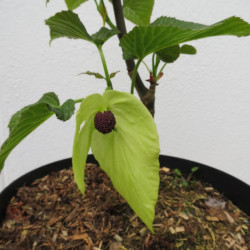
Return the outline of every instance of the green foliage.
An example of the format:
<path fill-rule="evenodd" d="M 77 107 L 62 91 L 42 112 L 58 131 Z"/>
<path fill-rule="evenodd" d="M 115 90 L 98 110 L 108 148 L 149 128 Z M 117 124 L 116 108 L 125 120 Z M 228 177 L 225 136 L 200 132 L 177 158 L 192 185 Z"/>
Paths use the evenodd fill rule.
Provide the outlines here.
<path fill-rule="evenodd" d="M 157 131 L 152 116 L 141 102 L 131 94 L 111 90 L 105 92 L 103 96 L 96 94 L 87 97 L 82 103 L 76 118 L 76 130 L 74 142 L 73 159 L 73 168 L 77 184 L 81 191 L 84 193 L 84 167 L 90 146 L 94 155 L 101 167 L 110 177 L 115 188 L 126 200 L 139 217 L 141 218 L 151 231 L 153 231 L 152 225 L 154 216 L 154 208 L 157 200 L 159 181 L 159 164 L 158 160 L 159 150 L 159 141 Z M 94 128 L 94 117 L 97 112 L 102 112 L 106 110 L 113 111 L 116 121 L 116 125 L 115 130 L 108 134 L 102 134 Z M 84 121 L 85 123 L 82 129 L 81 125 Z"/>
<path fill-rule="evenodd" d="M 51 116 L 54 114 L 50 109 L 51 108 L 59 105 L 59 101 L 57 97 L 54 93 L 48 93 L 43 95 L 43 97 L 37 102 L 31 105 L 25 107 L 13 115 L 8 125 L 10 133 L 8 138 L 1 147 L 0 154 L 0 171 L 2 170 L 5 161 L 9 154 L 13 149 L 17 145 L 28 135 L 34 130 Z"/>
<path fill-rule="evenodd" d="M 170 47 L 157 51 L 156 54 L 159 58 L 161 60 L 166 63 L 172 63 L 179 58 L 180 53 L 181 49 L 180 51 L 180 47 L 179 45 L 175 45 L 175 46 Z"/>
<path fill-rule="evenodd" d="M 100 79 L 105 79 L 105 77 L 99 73 L 95 72 L 87 71 L 83 73 L 79 73 L 82 74 L 86 74 L 91 76 L 95 76 L 95 78 Z"/>
<path fill-rule="evenodd" d="M 152 12 L 154 4 L 154 0 L 145 0 L 141 1 L 135 0 L 124 0 L 123 9 L 123 11 L 125 18 L 138 25 L 146 25 L 150 23 L 150 19 Z"/>
<path fill-rule="evenodd" d="M 58 119 L 64 121 L 66 121 L 70 119 L 74 113 L 75 109 L 75 104 L 74 100 L 70 99 L 69 99 L 63 103 L 60 107 L 52 107 L 51 109 L 55 114 Z"/>
<path fill-rule="evenodd" d="M 64 37 L 75 39 L 83 39 L 88 41 L 92 41 L 91 37 L 88 33 L 85 27 L 80 20 L 77 14 L 69 10 L 70 11 L 63 11 L 46 20 L 45 22 L 50 28 L 50 34 L 51 38 L 50 42 L 57 38 Z"/>
<path fill-rule="evenodd" d="M 146 56 L 154 52 L 170 47 L 178 45 L 185 42 L 208 37 L 223 35 L 246 36 L 250 35 L 250 26 L 248 23 L 237 17 L 232 17 L 220 22 L 214 24 L 209 26 L 205 25 L 181 21 L 173 18 L 161 17 L 152 24 L 147 26 L 142 26 L 136 27 L 130 32 L 125 36 L 121 39 L 120 45 L 124 51 L 123 55 L 124 59 L 128 59 L 133 58 L 142 60 Z"/>
<path fill-rule="evenodd" d="M 102 27 L 98 32 L 92 35 L 92 38 L 94 42 L 97 46 L 102 46 L 108 39 L 117 34 L 118 34 L 118 30 L 110 30 L 104 27 Z"/>
<path fill-rule="evenodd" d="M 182 47 L 181 45 L 180 52 L 182 54 L 195 55 L 197 53 L 196 48 L 190 45 L 184 44 Z"/>
<path fill-rule="evenodd" d="M 118 31 L 113 29 L 112 30 L 106 29 L 108 28 L 103 27 L 97 32 L 91 36 L 92 35 L 89 35 L 85 27 L 79 18 L 77 14 L 76 14 L 70 10 L 68 11 L 63 11 L 48 19 L 44 22 L 49 26 L 50 30 L 50 34 L 51 38 L 50 42 L 52 42 L 54 39 L 64 37 L 76 39 L 81 39 L 86 40 L 93 43 L 97 46 L 101 46 L 110 38 L 118 33 Z"/>
<path fill-rule="evenodd" d="M 65 0 L 67 6 L 69 10 L 72 10 L 78 7 L 83 3 L 87 1 L 88 0 Z"/>

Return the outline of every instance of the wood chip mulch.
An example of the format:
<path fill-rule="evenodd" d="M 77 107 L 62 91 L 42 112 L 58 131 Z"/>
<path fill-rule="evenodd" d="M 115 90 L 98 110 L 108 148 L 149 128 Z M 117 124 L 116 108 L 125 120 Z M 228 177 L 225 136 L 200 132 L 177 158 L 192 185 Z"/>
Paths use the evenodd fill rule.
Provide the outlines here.
<path fill-rule="evenodd" d="M 195 249 L 199 250 L 212 249 L 226 249 L 245 250 L 250 249 L 250 218 L 236 207 L 211 186 L 196 179 L 190 175 L 185 177 L 178 172 L 170 170 L 166 167 L 160 170 L 161 181 L 160 186 L 159 199 L 157 204 L 154 225 L 155 234 L 151 233 L 134 213 L 125 201 L 114 189 L 108 177 L 99 167 L 93 164 L 87 164 L 85 177 L 86 191 L 84 198 L 74 183 L 72 169 L 65 169 L 42 178 L 33 182 L 31 186 L 20 188 L 16 196 L 12 198 L 6 212 L 6 217 L 0 228 L 0 249 L 64 249 L 83 249 L 90 250 L 107 249 L 111 250 L 130 249 Z"/>

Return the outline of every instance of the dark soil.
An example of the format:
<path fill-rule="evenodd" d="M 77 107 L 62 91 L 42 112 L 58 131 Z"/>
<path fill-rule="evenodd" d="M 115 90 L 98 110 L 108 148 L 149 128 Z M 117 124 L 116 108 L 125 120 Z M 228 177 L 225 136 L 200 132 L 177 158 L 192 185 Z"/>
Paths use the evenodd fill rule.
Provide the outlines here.
<path fill-rule="evenodd" d="M 195 179 L 190 175 L 185 177 L 178 171 L 173 171 L 164 167 L 160 172 L 161 178 L 159 198 L 156 208 L 156 214 L 154 224 L 155 235 L 151 233 L 134 213 L 125 201 L 114 189 L 108 177 L 99 167 L 93 164 L 86 164 L 86 193 L 84 198 L 75 185 L 71 168 L 57 173 L 53 173 L 33 182 L 31 186 L 20 188 L 16 196 L 12 198 L 6 212 L 6 218 L 0 229 L 0 249 L 86 249 L 107 249 L 111 250 L 126 249 L 195 249 L 199 250 L 206 249 L 234 249 L 245 250 L 250 249 L 250 218 L 236 207 L 212 187 L 207 184 Z"/>

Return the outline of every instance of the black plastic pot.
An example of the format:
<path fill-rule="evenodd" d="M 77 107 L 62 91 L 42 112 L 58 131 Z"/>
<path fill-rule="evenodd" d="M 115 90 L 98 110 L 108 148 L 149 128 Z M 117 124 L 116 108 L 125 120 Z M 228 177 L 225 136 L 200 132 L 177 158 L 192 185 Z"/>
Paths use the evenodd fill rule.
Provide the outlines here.
<path fill-rule="evenodd" d="M 199 167 L 198 171 L 194 173 L 196 177 L 205 181 L 211 184 L 229 199 L 236 205 L 249 215 L 250 215 L 250 186 L 236 178 L 219 170 L 213 168 L 202 164 L 187 160 L 170 156 L 166 156 L 160 155 L 159 159 L 161 167 L 165 166 L 169 168 L 176 168 L 180 169 L 183 173 L 190 173 L 192 167 Z M 69 168 L 72 164 L 72 160 L 73 159 L 69 158 L 64 160 L 59 161 L 43 166 L 28 173 L 22 176 L 16 180 L 12 183 L 0 193 L 0 224 L 5 216 L 5 211 L 8 204 L 12 196 L 16 194 L 18 188 L 24 185 L 29 185 L 35 180 L 44 176 L 52 172 L 58 171 L 62 169 Z M 93 155 L 89 155 L 87 161 L 87 162 L 92 163 L 97 163 Z"/>

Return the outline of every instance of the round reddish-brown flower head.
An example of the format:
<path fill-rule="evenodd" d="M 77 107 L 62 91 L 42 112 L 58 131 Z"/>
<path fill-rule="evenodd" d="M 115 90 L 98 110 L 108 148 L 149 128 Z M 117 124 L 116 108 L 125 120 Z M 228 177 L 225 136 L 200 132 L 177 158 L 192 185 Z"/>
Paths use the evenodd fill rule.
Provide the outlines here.
<path fill-rule="evenodd" d="M 99 112 L 96 115 L 94 119 L 94 125 L 97 130 L 102 133 L 105 134 L 109 133 L 114 129 L 116 122 L 115 118 L 112 112 L 110 111 L 104 111 L 103 113 Z"/>

